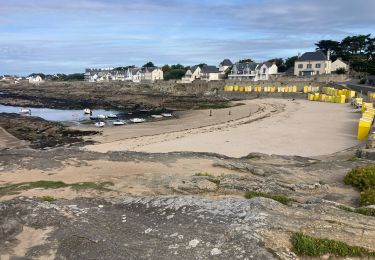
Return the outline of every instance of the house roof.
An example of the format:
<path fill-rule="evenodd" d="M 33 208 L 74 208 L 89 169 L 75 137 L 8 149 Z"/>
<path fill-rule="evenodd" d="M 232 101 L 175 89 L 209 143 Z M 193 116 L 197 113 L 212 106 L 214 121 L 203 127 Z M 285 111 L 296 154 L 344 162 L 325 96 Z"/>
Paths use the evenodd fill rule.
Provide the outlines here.
<path fill-rule="evenodd" d="M 193 74 L 198 67 L 199 69 L 199 66 L 197 65 L 193 65 L 195 66 L 191 66 L 190 69 Z"/>
<path fill-rule="evenodd" d="M 297 59 L 297 61 L 320 61 L 327 60 L 327 57 L 323 52 L 319 51 L 315 51 L 317 52 L 307 52 L 302 55 L 302 56 Z"/>
<path fill-rule="evenodd" d="M 225 59 L 219 64 L 222 66 L 233 66 L 233 63 L 229 60 L 231 59 Z"/>
<path fill-rule="evenodd" d="M 254 71 L 256 68 L 258 64 L 254 62 L 246 63 L 238 63 L 238 61 L 235 65 L 238 71 L 242 71 L 246 69 L 249 69 L 250 71 Z"/>
<path fill-rule="evenodd" d="M 212 66 L 204 65 L 201 70 L 203 74 L 204 73 L 219 73 L 219 69 L 215 66 Z"/>
<path fill-rule="evenodd" d="M 268 68 L 272 66 L 274 64 L 271 62 L 263 62 L 265 63 L 261 63 L 260 62 L 259 67 L 263 67 L 261 66 L 266 65 Z"/>

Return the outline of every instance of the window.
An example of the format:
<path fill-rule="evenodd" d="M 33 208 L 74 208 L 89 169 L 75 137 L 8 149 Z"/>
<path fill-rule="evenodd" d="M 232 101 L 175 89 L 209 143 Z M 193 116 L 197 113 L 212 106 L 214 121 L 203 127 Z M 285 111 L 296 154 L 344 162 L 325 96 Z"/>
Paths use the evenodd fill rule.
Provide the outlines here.
<path fill-rule="evenodd" d="M 298 64 L 298 68 L 301 69 L 303 68 L 303 64 Z"/>
<path fill-rule="evenodd" d="M 321 64 L 319 63 L 315 65 L 315 68 L 321 68 Z"/>
<path fill-rule="evenodd" d="M 263 68 L 263 74 L 267 73 L 266 72 L 266 68 Z"/>
<path fill-rule="evenodd" d="M 307 64 L 307 69 L 311 69 L 312 68 L 312 64 Z"/>
<path fill-rule="evenodd" d="M 317 73 L 315 74 L 319 75 L 320 74 L 319 70 L 315 72 Z"/>

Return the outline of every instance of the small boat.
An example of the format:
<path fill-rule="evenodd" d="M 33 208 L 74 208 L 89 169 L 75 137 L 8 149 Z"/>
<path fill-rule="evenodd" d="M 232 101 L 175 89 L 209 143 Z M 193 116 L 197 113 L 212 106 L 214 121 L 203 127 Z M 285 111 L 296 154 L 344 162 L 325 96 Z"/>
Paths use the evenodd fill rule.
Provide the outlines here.
<path fill-rule="evenodd" d="M 106 119 L 106 116 L 104 115 L 99 115 L 98 114 L 97 119 Z"/>
<path fill-rule="evenodd" d="M 152 118 L 159 119 L 164 117 L 161 115 L 151 115 Z"/>
<path fill-rule="evenodd" d="M 113 124 L 114 126 L 118 126 L 125 125 L 125 122 L 118 120 L 116 121 L 114 121 Z"/>
<path fill-rule="evenodd" d="M 97 120 L 98 119 L 97 116 L 90 116 L 90 120 Z"/>
<path fill-rule="evenodd" d="M 92 113 L 90 109 L 88 108 L 86 108 L 82 111 L 84 111 L 84 114 L 91 114 Z"/>
<path fill-rule="evenodd" d="M 147 121 L 145 119 L 141 118 L 133 118 L 129 120 L 133 123 L 141 123 Z"/>
<path fill-rule="evenodd" d="M 174 116 L 170 113 L 162 113 L 161 115 L 164 117 L 171 117 Z"/>
<path fill-rule="evenodd" d="M 22 108 L 19 113 L 22 114 L 31 114 L 31 109 L 28 109 Z"/>
<path fill-rule="evenodd" d="M 109 114 L 108 116 L 107 114 L 107 118 L 117 118 L 117 115 L 113 114 Z"/>
<path fill-rule="evenodd" d="M 96 122 L 94 125 L 97 127 L 104 127 L 105 125 L 105 123 L 103 122 Z"/>

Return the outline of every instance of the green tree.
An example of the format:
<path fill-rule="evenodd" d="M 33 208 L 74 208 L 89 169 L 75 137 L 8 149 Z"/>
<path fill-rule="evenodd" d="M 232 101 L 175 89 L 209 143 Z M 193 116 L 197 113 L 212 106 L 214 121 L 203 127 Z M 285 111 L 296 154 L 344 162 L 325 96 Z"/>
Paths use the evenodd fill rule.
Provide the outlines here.
<path fill-rule="evenodd" d="M 154 67 L 156 66 L 152 63 L 154 62 L 148 62 L 141 67 L 143 68 L 150 67 Z"/>
<path fill-rule="evenodd" d="M 253 60 L 249 58 L 247 59 L 245 59 L 239 60 L 239 63 L 249 63 L 253 62 Z"/>
<path fill-rule="evenodd" d="M 331 56 L 332 58 L 336 58 L 338 55 L 342 54 L 342 50 L 341 47 L 340 42 L 331 40 L 322 40 L 315 44 L 317 46 L 316 50 L 323 52 L 325 54 L 327 54 L 329 50 L 331 52 Z"/>
<path fill-rule="evenodd" d="M 287 58 L 285 61 L 286 70 L 291 69 L 289 68 L 294 67 L 295 62 L 298 58 L 298 56 L 294 56 Z"/>

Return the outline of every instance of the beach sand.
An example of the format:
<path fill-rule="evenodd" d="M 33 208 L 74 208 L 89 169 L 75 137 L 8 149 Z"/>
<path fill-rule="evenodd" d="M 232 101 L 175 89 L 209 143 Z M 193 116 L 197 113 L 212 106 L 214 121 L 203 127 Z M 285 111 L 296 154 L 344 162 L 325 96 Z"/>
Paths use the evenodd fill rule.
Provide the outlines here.
<path fill-rule="evenodd" d="M 245 105 L 229 109 L 212 110 L 213 117 L 209 117 L 209 110 L 193 111 L 180 114 L 178 119 L 168 120 L 152 123 L 127 126 L 119 128 L 103 128 L 103 136 L 92 138 L 100 144 L 86 146 L 85 149 L 101 152 L 114 151 L 138 151 L 156 153 L 164 153 L 178 151 L 209 152 L 235 157 L 241 157 L 253 152 L 257 152 L 269 154 L 309 156 L 317 156 L 331 154 L 358 145 L 356 137 L 357 123 L 360 117 L 360 113 L 355 113 L 349 104 L 336 104 L 320 102 L 312 102 L 304 100 L 259 99 L 244 101 Z"/>

